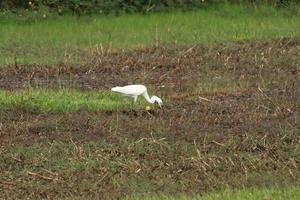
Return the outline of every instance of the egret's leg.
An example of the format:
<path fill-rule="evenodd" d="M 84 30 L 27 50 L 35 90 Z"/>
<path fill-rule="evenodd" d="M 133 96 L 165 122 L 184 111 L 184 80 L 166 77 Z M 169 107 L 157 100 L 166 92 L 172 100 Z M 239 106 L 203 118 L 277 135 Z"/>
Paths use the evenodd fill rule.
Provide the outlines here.
<path fill-rule="evenodd" d="M 136 102 L 138 97 L 136 96 L 134 96 L 133 99 L 131 106 L 131 111 L 135 113 L 134 105 Z"/>
<path fill-rule="evenodd" d="M 131 103 L 131 110 L 133 110 L 134 106 L 134 99 Z"/>
<path fill-rule="evenodd" d="M 131 107 L 130 111 L 133 111 L 134 109 L 134 103 L 135 103 L 137 98 L 135 97 L 133 97 L 133 101 L 131 103 Z"/>

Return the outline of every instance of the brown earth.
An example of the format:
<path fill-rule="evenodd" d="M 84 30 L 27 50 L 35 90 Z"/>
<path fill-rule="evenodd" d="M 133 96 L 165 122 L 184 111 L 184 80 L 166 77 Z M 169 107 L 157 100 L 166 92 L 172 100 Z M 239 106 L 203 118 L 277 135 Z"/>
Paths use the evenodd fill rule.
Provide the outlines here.
<path fill-rule="evenodd" d="M 82 90 L 107 90 L 116 85 L 140 83 L 150 86 L 151 90 L 155 90 L 167 103 L 163 110 L 153 115 L 138 114 L 142 116 L 131 115 L 133 113 L 125 113 L 126 118 L 139 121 L 145 118 L 158 118 L 168 120 L 163 122 L 174 133 L 178 132 L 173 126 L 185 126 L 184 131 L 178 129 L 179 133 L 185 132 L 190 135 L 201 130 L 222 130 L 223 133 L 232 128 L 238 132 L 239 128 L 246 129 L 264 120 L 268 122 L 286 119 L 291 116 L 298 115 L 300 87 L 300 41 L 281 40 L 267 43 L 243 43 L 230 46 L 209 47 L 195 46 L 188 48 L 162 48 L 134 50 L 124 52 L 106 53 L 97 54 L 93 52 L 85 56 L 89 62 L 80 66 L 68 63 L 48 66 L 42 65 L 17 65 L 7 66 L 0 69 L 0 85 L 2 89 L 12 90 L 28 88 L 74 88 Z M 49 118 L 49 114 L 39 115 L 24 113 L 18 109 L 13 112 L 4 114 L 1 118 L 10 120 L 19 116 L 26 116 L 30 122 L 35 118 L 45 120 Z M 109 121 L 115 117 L 116 113 L 92 113 Z M 124 131 L 125 134 L 133 135 L 130 131 Z M 189 121 L 190 124 L 180 123 L 183 121 Z M 143 130 L 135 136 L 143 134 Z M 52 119 L 56 115 L 50 115 Z M 193 118 L 197 120 L 187 120 Z"/>
<path fill-rule="evenodd" d="M 93 50 L 83 56 L 85 64 L 78 66 L 69 62 L 49 66 L 43 65 L 13 65 L 0 68 L 0 88 L 10 90 L 29 88 L 76 88 L 82 90 L 108 89 L 116 85 L 142 83 L 146 85 L 166 102 L 163 109 L 150 112 L 141 111 L 87 112 L 60 114 L 32 113 L 18 109 L 2 112 L 0 118 L 0 143 L 3 154 L 2 169 L 12 166 L 10 159 L 14 158 L 21 163 L 27 159 L 31 162 L 32 158 L 19 158 L 21 154 L 5 148 L 19 147 L 35 147 L 39 145 L 48 148 L 49 144 L 58 143 L 63 146 L 72 143 L 80 147 L 93 142 L 101 142 L 110 147 L 105 147 L 101 155 L 124 164 L 117 170 L 112 170 L 110 164 L 102 164 L 92 172 L 79 171 L 69 176 L 67 171 L 58 171 L 60 177 L 64 182 L 73 183 L 74 189 L 62 184 L 50 183 L 48 188 L 28 189 L 25 185 L 29 175 L 8 176 L 8 172 L 2 176 L 2 188 L 9 188 L 5 195 L 10 195 L 20 189 L 20 195 L 50 198 L 63 197 L 63 193 L 69 192 L 76 196 L 109 198 L 147 192 L 147 189 L 134 185 L 144 183 L 150 192 L 160 192 L 174 194 L 181 192 L 192 193 L 200 193 L 227 186 L 237 187 L 299 184 L 300 177 L 298 170 L 300 166 L 299 148 L 300 140 L 299 132 L 300 126 L 300 40 L 279 40 L 265 43 L 247 42 L 229 45 L 210 47 L 199 46 L 175 48 L 168 47 L 105 53 L 99 53 Z M 96 174 L 103 176 L 107 173 L 100 188 L 84 188 L 80 183 L 85 180 L 89 180 L 93 183 L 97 184 Z M 117 186 L 113 184 L 113 177 L 121 183 Z M 17 186 L 7 186 L 7 181 L 11 181 Z M 91 150 L 92 157 L 96 155 L 96 150 Z M 31 164 L 25 164 L 32 171 Z M 175 181 L 174 186 L 168 184 Z"/>

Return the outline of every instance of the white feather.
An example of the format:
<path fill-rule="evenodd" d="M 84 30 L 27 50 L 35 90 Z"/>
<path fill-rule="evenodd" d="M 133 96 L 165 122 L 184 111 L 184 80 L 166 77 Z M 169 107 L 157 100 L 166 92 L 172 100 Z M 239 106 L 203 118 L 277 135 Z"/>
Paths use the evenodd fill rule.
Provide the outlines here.
<path fill-rule="evenodd" d="M 121 87 L 119 86 L 114 87 L 111 89 L 114 93 L 115 92 L 122 94 L 124 96 L 132 97 L 134 100 L 135 103 L 138 97 L 138 96 L 142 95 L 148 102 L 153 104 L 157 102 L 160 107 L 162 105 L 162 101 L 159 97 L 155 96 L 153 96 L 150 98 L 147 92 L 147 88 L 143 85 L 129 85 Z"/>

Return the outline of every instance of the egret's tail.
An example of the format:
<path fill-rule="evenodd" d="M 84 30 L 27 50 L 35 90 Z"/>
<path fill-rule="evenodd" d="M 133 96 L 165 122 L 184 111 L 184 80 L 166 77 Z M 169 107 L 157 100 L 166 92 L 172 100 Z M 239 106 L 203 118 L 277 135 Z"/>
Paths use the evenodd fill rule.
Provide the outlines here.
<path fill-rule="evenodd" d="M 114 87 L 110 90 L 116 92 L 117 92 L 123 87 L 116 86 L 118 87 Z"/>

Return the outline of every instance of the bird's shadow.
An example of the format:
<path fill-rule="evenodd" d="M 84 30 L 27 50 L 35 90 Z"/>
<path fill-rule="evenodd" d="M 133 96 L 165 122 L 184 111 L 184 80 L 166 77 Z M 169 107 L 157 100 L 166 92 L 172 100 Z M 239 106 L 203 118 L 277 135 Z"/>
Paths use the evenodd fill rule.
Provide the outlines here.
<path fill-rule="evenodd" d="M 123 114 L 128 116 L 137 117 L 146 117 L 144 116 L 156 117 L 160 115 L 161 111 L 162 110 L 148 110 L 150 111 L 143 110 L 131 109 L 129 110 L 125 110 L 127 111 L 123 110 L 122 113 Z"/>
<path fill-rule="evenodd" d="M 139 113 L 140 111 L 133 109 L 129 109 L 131 110 L 125 110 L 121 112 L 126 115 L 138 117 L 139 115 Z"/>

